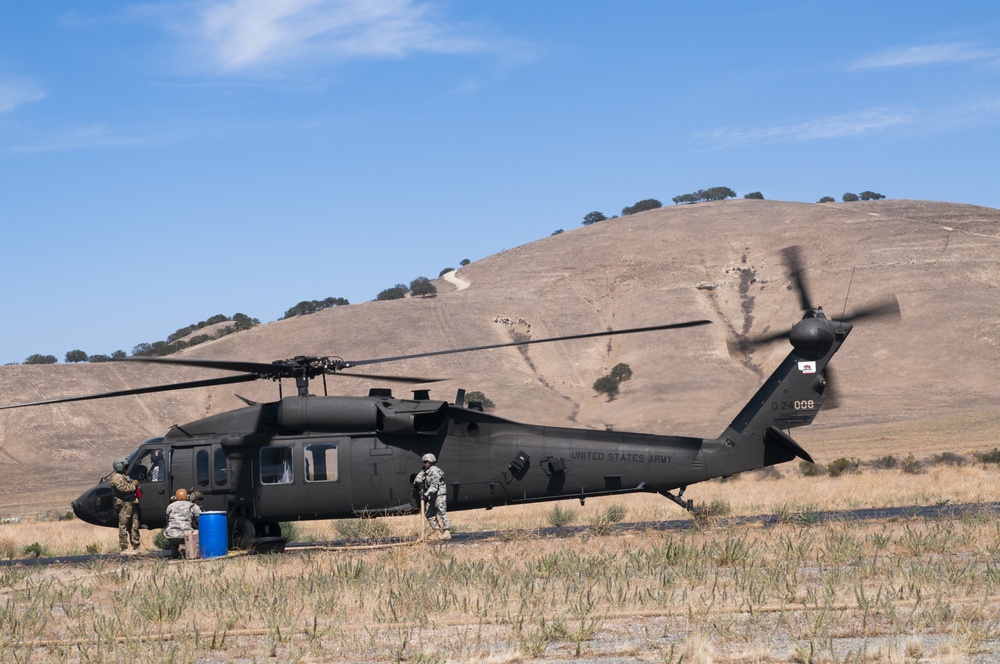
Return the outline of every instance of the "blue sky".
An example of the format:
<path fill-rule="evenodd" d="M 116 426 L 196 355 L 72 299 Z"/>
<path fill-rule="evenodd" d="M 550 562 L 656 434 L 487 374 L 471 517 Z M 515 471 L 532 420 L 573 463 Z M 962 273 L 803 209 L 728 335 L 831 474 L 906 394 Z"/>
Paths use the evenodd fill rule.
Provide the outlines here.
<path fill-rule="evenodd" d="M 30 354 L 107 353 L 166 338 L 174 330 L 217 314 L 243 313 L 269 323 L 300 301 L 336 297 L 364 303 L 386 288 L 550 235 L 555 229 L 574 229 L 591 210 L 611 215 L 643 198 L 662 200 L 717 185 L 778 200 L 812 202 L 870 189 L 892 198 L 928 199 L 1000 207 L 995 164 L 1000 110 L 1000 6 L 995 3 L 881 2 L 672 2 L 336 0 L 199 0 L 190 2 L 0 2 L 0 216 L 3 239 L 0 364 L 23 361 Z"/>

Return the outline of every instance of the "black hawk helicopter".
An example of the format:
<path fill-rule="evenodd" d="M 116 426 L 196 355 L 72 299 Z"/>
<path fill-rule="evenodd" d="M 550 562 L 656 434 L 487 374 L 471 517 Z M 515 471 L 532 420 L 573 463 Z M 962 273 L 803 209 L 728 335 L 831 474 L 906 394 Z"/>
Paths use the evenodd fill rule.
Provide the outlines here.
<path fill-rule="evenodd" d="M 413 513 L 418 507 L 411 485 L 423 454 L 434 453 L 446 471 L 448 511 L 642 492 L 656 492 L 691 510 L 692 502 L 682 498 L 687 485 L 800 458 L 812 462 L 812 458 L 785 430 L 810 424 L 829 396 L 829 362 L 852 330 L 852 319 L 900 315 L 896 300 L 833 321 L 811 303 L 805 287 L 797 247 L 782 252 L 806 316 L 789 330 L 749 341 L 760 344 L 787 338 L 793 349 L 720 436 L 710 439 L 542 426 L 514 422 L 465 405 L 461 389 L 454 403 L 430 399 L 427 390 L 415 391 L 413 399 L 393 398 L 388 391 L 374 389 L 368 397 L 310 396 L 309 380 L 337 374 L 384 380 L 388 377 L 349 372 L 356 366 L 533 344 L 695 327 L 711 322 L 703 320 L 354 361 L 325 357 L 297 357 L 268 364 L 159 357 L 122 359 L 241 372 L 212 379 L 4 406 L 0 409 L 88 400 L 270 379 L 294 378 L 298 394 L 267 403 L 246 402 L 248 406 L 171 428 L 164 436 L 147 440 L 128 456 L 126 475 L 140 481 L 140 522 L 148 529 L 163 527 L 168 499 L 178 487 L 204 492 L 204 509 L 226 512 L 232 547 L 251 548 L 257 538 L 280 538 L 280 522 Z M 106 477 L 71 504 L 76 517 L 100 526 L 117 527 L 112 491 Z M 426 383 L 434 379 L 394 376 L 397 382 Z"/>

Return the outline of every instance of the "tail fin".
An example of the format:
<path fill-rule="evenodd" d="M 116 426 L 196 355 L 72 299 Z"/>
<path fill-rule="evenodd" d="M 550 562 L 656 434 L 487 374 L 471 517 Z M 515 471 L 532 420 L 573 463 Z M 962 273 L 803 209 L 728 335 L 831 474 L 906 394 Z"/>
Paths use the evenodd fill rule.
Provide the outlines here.
<path fill-rule="evenodd" d="M 797 457 L 812 462 L 812 457 L 782 430 L 811 424 L 827 398 L 825 368 L 832 357 L 839 349 L 852 327 L 850 323 L 808 317 L 795 327 L 809 328 L 809 339 L 794 330 L 790 335 L 794 348 L 732 422 L 720 438 L 706 442 L 704 447 L 706 468 L 711 475 L 727 475 L 792 460 Z M 830 333 L 816 342 L 816 328 Z"/>

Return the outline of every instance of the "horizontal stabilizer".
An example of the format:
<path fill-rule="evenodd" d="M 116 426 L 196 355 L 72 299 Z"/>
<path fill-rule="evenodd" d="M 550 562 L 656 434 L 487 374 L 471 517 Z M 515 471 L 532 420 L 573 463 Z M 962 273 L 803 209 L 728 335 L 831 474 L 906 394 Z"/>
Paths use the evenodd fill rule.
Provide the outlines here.
<path fill-rule="evenodd" d="M 795 456 L 805 460 L 811 463 L 815 463 L 811 456 L 795 441 L 789 436 L 779 429 L 774 426 L 769 426 L 766 431 L 764 440 L 765 444 L 776 443 Z"/>

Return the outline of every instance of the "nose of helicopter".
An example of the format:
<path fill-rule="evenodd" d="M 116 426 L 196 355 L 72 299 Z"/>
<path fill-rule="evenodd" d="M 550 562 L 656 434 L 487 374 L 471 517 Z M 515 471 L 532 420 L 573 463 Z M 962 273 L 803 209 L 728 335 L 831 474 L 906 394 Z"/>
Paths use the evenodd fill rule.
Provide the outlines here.
<path fill-rule="evenodd" d="M 75 516 L 81 520 L 94 525 L 105 526 L 111 526 L 116 525 L 116 514 L 114 507 L 111 487 L 98 485 L 86 491 L 75 500 L 71 502 L 71 507 Z"/>

